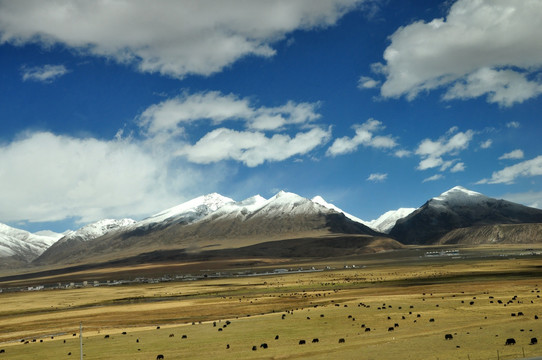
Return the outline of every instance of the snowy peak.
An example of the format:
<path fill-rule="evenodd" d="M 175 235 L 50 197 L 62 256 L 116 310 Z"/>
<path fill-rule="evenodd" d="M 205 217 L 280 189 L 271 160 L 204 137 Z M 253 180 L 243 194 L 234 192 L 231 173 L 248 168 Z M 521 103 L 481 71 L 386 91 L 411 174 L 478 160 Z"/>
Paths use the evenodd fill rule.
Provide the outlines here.
<path fill-rule="evenodd" d="M 405 218 L 398 221 L 390 232 L 392 236 L 405 244 L 430 244 L 435 243 L 448 232 L 460 228 L 466 228 L 474 226 L 481 226 L 503 224 L 542 223 L 542 210 L 528 207 L 507 201 L 488 197 L 480 193 L 457 186 L 431 199 L 417 210 Z"/>
<path fill-rule="evenodd" d="M 328 203 L 320 196 L 315 196 L 312 200 L 292 193 L 282 191 L 270 198 L 262 209 L 270 213 L 280 213 L 278 212 L 297 214 L 317 214 L 333 212 L 342 213 L 346 216 L 351 218 L 351 220 L 358 222 L 363 222 L 359 219 L 346 213 L 334 205 Z"/>
<path fill-rule="evenodd" d="M 460 186 L 456 186 L 451 189 L 443 193 L 439 196 L 432 199 L 431 200 L 438 202 L 443 202 L 449 204 L 459 204 L 457 205 L 466 204 L 482 201 L 488 199 L 487 197 L 478 192 L 472 191 Z"/>
<path fill-rule="evenodd" d="M 113 219 L 105 219 L 85 226 L 75 231 L 69 233 L 58 241 L 60 243 L 76 239 L 83 241 L 88 241 L 97 238 L 113 231 L 121 230 L 129 227 L 135 224 L 137 221 L 130 219 L 123 219 L 119 220 Z"/>
<path fill-rule="evenodd" d="M 389 211 L 385 213 L 378 218 L 367 223 L 367 225 L 373 229 L 380 232 L 388 234 L 394 226 L 398 220 L 406 217 L 416 210 L 416 208 L 401 208 Z"/>
<path fill-rule="evenodd" d="M 201 196 L 160 212 L 150 217 L 138 222 L 137 226 L 146 226 L 161 223 L 169 223 L 179 221 L 191 222 L 196 221 L 209 214 L 217 210 L 227 204 L 234 203 L 234 200 L 215 193 L 210 194 Z"/>
<path fill-rule="evenodd" d="M 49 247 L 59 239 L 63 235 L 51 232 L 40 234 L 33 234 L 29 232 L 11 227 L 4 224 L 0 224 L 0 258 L 4 257 L 17 256 L 29 261 L 35 258 L 44 252 Z"/>
<path fill-rule="evenodd" d="M 370 223 L 363 220 L 344 211 L 333 204 L 329 203 L 326 201 L 320 196 L 316 196 L 312 198 L 312 202 L 313 202 L 331 210 L 333 210 L 339 213 L 343 213 L 346 217 L 353 221 L 357 222 L 370 227 Z"/>
<path fill-rule="evenodd" d="M 332 209 L 332 211 L 342 212 L 337 208 L 333 209 L 329 207 L 326 207 L 321 204 L 290 192 L 281 191 L 272 197 L 267 199 L 257 195 L 239 202 L 227 203 L 216 211 L 211 213 L 201 220 L 209 220 L 209 218 L 235 219 L 262 218 L 283 218 L 287 216 L 318 214 L 326 213 Z M 321 202 L 325 202 L 320 196 Z"/>

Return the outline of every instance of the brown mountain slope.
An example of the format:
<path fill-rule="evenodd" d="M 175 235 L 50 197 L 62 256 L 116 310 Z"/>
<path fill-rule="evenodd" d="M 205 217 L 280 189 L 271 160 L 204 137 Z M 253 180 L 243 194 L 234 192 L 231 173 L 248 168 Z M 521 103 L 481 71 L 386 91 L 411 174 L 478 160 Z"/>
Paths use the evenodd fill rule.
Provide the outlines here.
<path fill-rule="evenodd" d="M 270 255 L 277 254 L 281 256 L 299 256 L 304 252 L 300 245 L 305 242 L 296 242 L 296 246 L 290 248 L 291 254 L 281 249 L 272 249 L 276 246 L 288 249 L 287 243 L 299 239 L 323 239 L 331 235 L 335 238 L 348 237 L 352 235 L 363 236 L 355 242 L 347 242 L 348 246 L 339 252 L 343 255 L 348 255 L 348 248 L 360 252 L 360 248 L 367 246 L 370 253 L 376 250 L 389 250 L 401 245 L 392 240 L 388 242 L 384 241 L 385 237 L 361 224 L 351 221 L 342 214 L 331 212 L 318 212 L 316 213 L 283 213 L 279 216 L 253 216 L 247 217 L 210 217 L 192 224 L 173 224 L 165 228 L 147 230 L 137 229 L 121 233 L 108 234 L 99 238 L 79 244 L 69 248 L 61 248 L 57 251 L 45 253 L 33 263 L 39 265 L 66 264 L 111 261 L 125 258 L 136 257 L 140 254 L 165 250 L 182 250 L 187 253 L 194 254 L 212 250 L 235 249 L 244 248 L 263 243 L 270 243 L 268 250 Z M 311 253 L 317 256 L 328 256 L 332 253 L 336 253 L 332 248 L 345 242 L 324 241 L 318 245 L 321 250 L 315 251 L 307 249 L 307 256 Z M 379 238 L 379 242 L 372 243 L 373 237 Z"/>
<path fill-rule="evenodd" d="M 532 224 L 506 224 L 479 226 L 456 229 L 449 232 L 439 239 L 438 244 L 461 244 L 470 245 L 493 244 L 525 244 L 542 243 L 542 223 L 534 223 Z"/>

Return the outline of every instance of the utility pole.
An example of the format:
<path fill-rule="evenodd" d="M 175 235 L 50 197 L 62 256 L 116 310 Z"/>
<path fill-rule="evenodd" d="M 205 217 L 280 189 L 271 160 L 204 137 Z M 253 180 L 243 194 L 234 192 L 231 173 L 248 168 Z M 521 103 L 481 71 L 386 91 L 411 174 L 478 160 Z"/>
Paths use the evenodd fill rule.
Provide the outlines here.
<path fill-rule="evenodd" d="M 82 326 L 82 322 L 80 322 L 80 359 L 83 360 L 83 343 Z"/>

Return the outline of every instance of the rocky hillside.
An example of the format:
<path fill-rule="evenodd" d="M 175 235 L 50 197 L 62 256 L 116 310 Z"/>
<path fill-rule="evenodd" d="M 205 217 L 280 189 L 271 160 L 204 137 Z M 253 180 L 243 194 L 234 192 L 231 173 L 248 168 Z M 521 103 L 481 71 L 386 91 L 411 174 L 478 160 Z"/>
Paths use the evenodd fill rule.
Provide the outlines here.
<path fill-rule="evenodd" d="M 481 226 L 476 226 L 452 230 L 439 239 L 439 244 L 458 244 L 471 245 L 494 244 L 529 244 L 542 243 L 542 223 L 536 223 L 534 224 L 504 224 Z"/>
<path fill-rule="evenodd" d="M 267 200 L 258 195 L 240 202 L 224 201 L 223 197 L 212 196 L 221 203 L 212 209 L 208 201 L 203 207 L 203 198 L 194 202 L 194 207 L 180 206 L 171 211 L 165 211 L 163 215 L 152 217 L 162 219 L 150 226 L 148 220 L 144 227 L 137 223 L 119 231 L 108 233 L 96 239 L 75 244 L 68 248 L 52 249 L 36 260 L 35 264 L 50 264 L 108 260 L 136 256 L 142 253 L 162 250 L 181 249 L 191 253 L 196 253 L 218 249 L 230 249 L 247 247 L 266 242 L 302 238 L 318 239 L 332 234 L 363 235 L 369 237 L 385 237 L 364 225 L 348 218 L 344 214 L 292 193 L 281 192 Z M 373 243 L 364 238 L 362 242 L 357 242 L 358 246 Z M 380 242 L 382 248 L 389 248 L 385 242 Z M 397 246 L 396 242 L 392 241 L 390 246 Z M 183 213 L 188 213 L 191 217 L 185 217 Z M 331 247 L 333 242 L 325 244 Z M 296 246 L 296 252 L 302 251 Z M 270 254 L 278 252 L 269 250 Z"/>
<path fill-rule="evenodd" d="M 458 186 L 451 189 L 436 197 L 431 199 L 418 209 L 405 218 L 398 220 L 389 234 L 397 240 L 405 244 L 431 244 L 438 243 L 441 237 L 452 230 L 474 226 L 506 224 L 542 223 L 542 210 L 529 207 L 503 200 L 494 199 Z"/>

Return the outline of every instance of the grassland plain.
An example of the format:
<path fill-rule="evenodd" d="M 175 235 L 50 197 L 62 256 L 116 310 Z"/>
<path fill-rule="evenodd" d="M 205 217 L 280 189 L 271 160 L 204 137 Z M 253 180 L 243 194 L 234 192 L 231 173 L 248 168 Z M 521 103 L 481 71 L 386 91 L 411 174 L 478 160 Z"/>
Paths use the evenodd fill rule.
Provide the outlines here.
<path fill-rule="evenodd" d="M 366 267 L 316 272 L 244 277 L 233 277 L 181 282 L 26 292 L 5 292 L 1 294 L 0 325 L 0 359 L 79 359 L 79 321 L 84 324 L 84 359 L 155 359 L 159 353 L 166 359 L 330 359 L 511 359 L 542 355 L 542 345 L 530 345 L 532 338 L 542 338 L 542 298 L 542 265 L 538 255 L 519 258 L 480 257 L 468 259 L 439 259 L 419 261 L 365 261 Z M 516 345 L 504 345 L 507 338 L 515 338 Z M 445 334 L 451 334 L 453 339 L 445 341 Z M 312 262 L 317 267 L 324 263 Z"/>

